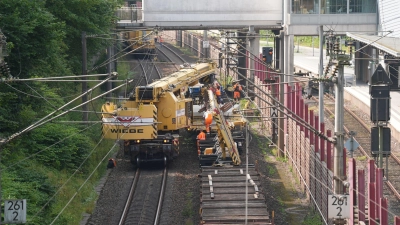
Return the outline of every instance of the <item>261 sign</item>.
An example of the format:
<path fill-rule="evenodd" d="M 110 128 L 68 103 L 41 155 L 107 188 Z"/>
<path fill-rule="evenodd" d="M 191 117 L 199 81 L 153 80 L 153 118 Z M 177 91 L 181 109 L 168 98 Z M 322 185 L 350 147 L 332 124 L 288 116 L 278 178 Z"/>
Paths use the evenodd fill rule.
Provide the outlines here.
<path fill-rule="evenodd" d="M 328 195 L 328 218 L 339 218 L 343 219 L 346 218 L 350 218 L 350 206 L 348 202 L 348 195 Z"/>
<path fill-rule="evenodd" d="M 4 222 L 8 224 L 19 224 L 26 223 L 26 199 L 22 199 L 18 200 L 5 200 L 4 209 Z"/>

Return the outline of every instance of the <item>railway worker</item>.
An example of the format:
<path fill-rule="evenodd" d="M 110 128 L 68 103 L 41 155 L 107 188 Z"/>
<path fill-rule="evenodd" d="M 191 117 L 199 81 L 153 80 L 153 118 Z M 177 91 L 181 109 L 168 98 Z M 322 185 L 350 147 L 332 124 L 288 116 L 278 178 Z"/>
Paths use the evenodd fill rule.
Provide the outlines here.
<path fill-rule="evenodd" d="M 112 158 L 110 158 L 108 162 L 107 167 L 108 168 L 112 169 L 112 168 L 116 167 L 116 161 Z"/>
<path fill-rule="evenodd" d="M 236 102 L 237 103 L 238 103 L 241 95 L 240 92 L 242 91 L 242 87 L 239 82 L 235 82 L 237 83 L 233 86 L 234 92 L 234 98 Z"/>
<path fill-rule="evenodd" d="M 162 36 L 159 36 L 159 39 L 160 47 L 163 47 L 163 41 Z"/>
<path fill-rule="evenodd" d="M 218 104 L 222 104 L 221 92 L 220 88 L 217 88 L 215 93 L 217 98 L 217 102 Z"/>
<path fill-rule="evenodd" d="M 206 131 L 208 135 L 210 132 L 210 126 L 212 122 L 212 112 L 211 112 L 207 110 L 208 111 L 205 111 L 203 115 L 206 128 Z"/>
<path fill-rule="evenodd" d="M 221 86 L 217 80 L 215 80 L 213 86 L 215 87 L 213 88 L 220 89 L 221 87 Z"/>
<path fill-rule="evenodd" d="M 206 135 L 204 131 L 202 130 L 201 130 L 197 137 L 198 140 L 205 140 L 206 139 Z"/>

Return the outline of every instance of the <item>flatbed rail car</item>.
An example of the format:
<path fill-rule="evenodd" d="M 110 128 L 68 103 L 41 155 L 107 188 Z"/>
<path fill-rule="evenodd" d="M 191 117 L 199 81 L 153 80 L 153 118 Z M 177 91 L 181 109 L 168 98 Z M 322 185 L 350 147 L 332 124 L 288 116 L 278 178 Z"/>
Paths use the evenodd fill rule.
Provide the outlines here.
<path fill-rule="evenodd" d="M 189 86 L 197 85 L 200 81 L 211 80 L 210 77 L 215 77 L 215 63 L 201 63 L 194 65 L 188 65 L 177 72 L 156 81 L 146 86 L 139 86 L 135 88 L 134 95 L 128 100 L 124 102 L 119 106 L 109 102 L 103 105 L 102 109 L 103 123 L 102 131 L 106 139 L 124 140 L 125 144 L 125 151 L 130 155 L 131 161 L 135 166 L 140 166 L 141 163 L 155 161 L 163 161 L 165 165 L 167 161 L 176 158 L 179 154 L 179 130 L 188 127 L 192 124 L 191 114 L 192 110 L 192 99 L 184 96 Z"/>
<path fill-rule="evenodd" d="M 246 216 L 245 210 L 246 204 L 246 184 L 247 186 L 248 208 L 247 221 L 249 225 L 269 224 L 273 225 L 273 218 L 268 210 L 264 193 L 262 193 L 258 173 L 253 166 L 249 166 L 248 176 L 246 173 L 246 168 L 243 166 L 221 167 L 203 167 L 200 177 L 201 181 L 200 206 L 201 224 L 245 224 Z"/>
<path fill-rule="evenodd" d="M 214 95 L 213 91 L 208 90 L 203 93 L 204 104 L 203 108 L 197 111 L 197 113 L 202 112 L 204 110 L 212 114 L 213 122 L 211 125 L 211 130 L 210 134 L 207 134 L 205 140 L 198 140 L 197 145 L 200 163 L 200 166 L 207 166 L 215 164 L 227 164 L 240 165 L 241 162 L 240 157 L 240 153 L 244 145 L 245 134 L 244 133 L 247 120 L 242 116 L 238 110 L 234 110 L 232 104 L 228 101 L 224 106 L 220 107 Z M 200 124 L 196 124 L 196 117 L 198 121 L 198 114 L 193 113 L 194 121 L 192 127 L 194 129 L 198 128 Z M 229 115 L 229 120 L 224 116 Z M 195 106 L 192 108 L 198 110 Z M 232 113 L 228 113 L 230 109 Z"/>

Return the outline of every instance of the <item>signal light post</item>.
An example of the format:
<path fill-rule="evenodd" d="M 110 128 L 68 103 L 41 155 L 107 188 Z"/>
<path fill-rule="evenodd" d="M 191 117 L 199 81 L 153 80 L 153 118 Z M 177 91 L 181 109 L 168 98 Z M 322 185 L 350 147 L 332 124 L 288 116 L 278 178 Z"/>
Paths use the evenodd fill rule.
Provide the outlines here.
<path fill-rule="evenodd" d="M 273 60 L 273 48 L 271 47 L 263 47 L 262 49 L 263 61 L 267 64 L 271 65 Z"/>
<path fill-rule="evenodd" d="M 387 126 L 388 122 L 390 119 L 390 86 L 392 83 L 388 75 L 381 65 L 379 64 L 372 76 L 371 75 L 370 88 L 369 87 L 371 99 L 370 100 L 370 120 L 374 123 L 374 127 L 371 128 L 371 152 L 374 158 L 379 157 L 379 162 L 378 167 L 383 169 L 383 157 L 389 157 L 391 152 L 390 153 L 391 144 L 391 130 Z M 388 172 L 386 168 L 386 175 Z M 387 162 L 386 165 L 388 167 Z"/>

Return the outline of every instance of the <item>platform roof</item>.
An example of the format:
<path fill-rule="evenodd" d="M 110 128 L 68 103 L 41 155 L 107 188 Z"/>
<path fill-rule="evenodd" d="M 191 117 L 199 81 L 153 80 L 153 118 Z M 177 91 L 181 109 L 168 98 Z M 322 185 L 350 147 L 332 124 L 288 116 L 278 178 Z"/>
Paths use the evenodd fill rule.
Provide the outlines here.
<path fill-rule="evenodd" d="M 354 33 L 347 32 L 346 35 L 358 41 L 368 44 L 388 53 L 396 57 L 400 57 L 400 38 L 392 37 L 383 37 L 375 35 L 362 34 Z"/>

